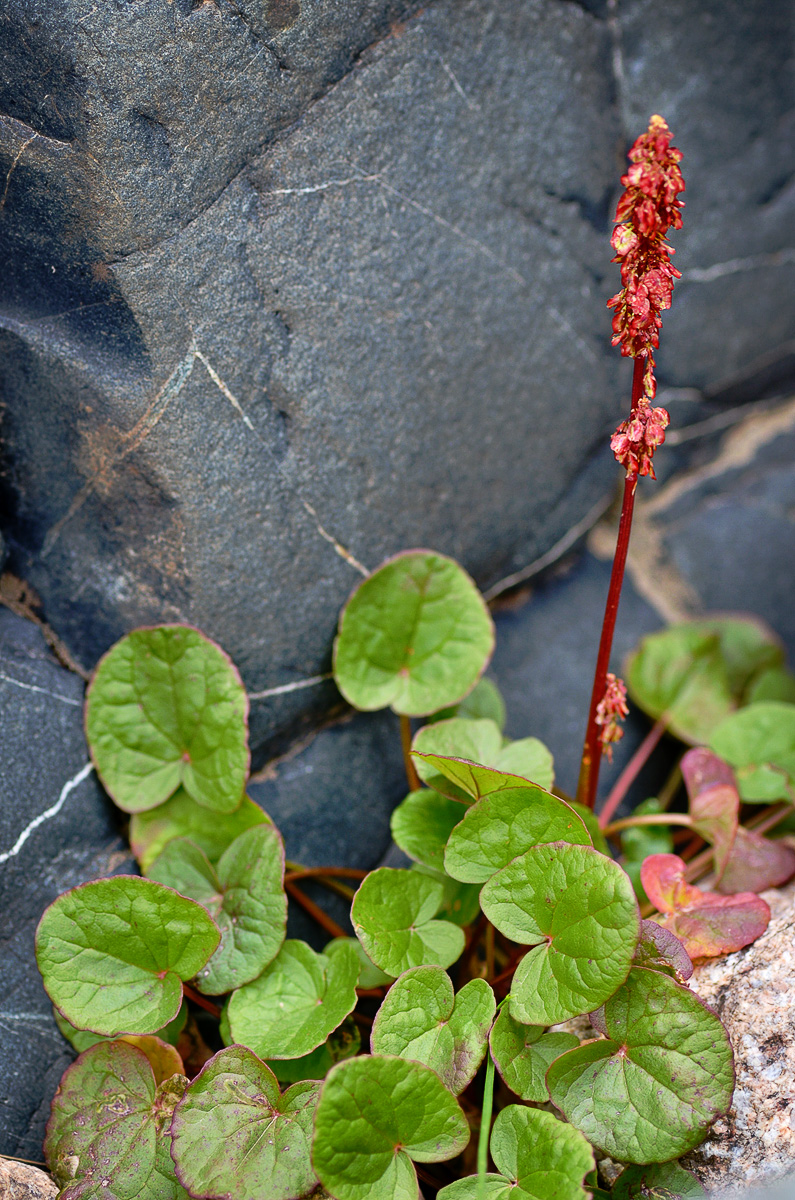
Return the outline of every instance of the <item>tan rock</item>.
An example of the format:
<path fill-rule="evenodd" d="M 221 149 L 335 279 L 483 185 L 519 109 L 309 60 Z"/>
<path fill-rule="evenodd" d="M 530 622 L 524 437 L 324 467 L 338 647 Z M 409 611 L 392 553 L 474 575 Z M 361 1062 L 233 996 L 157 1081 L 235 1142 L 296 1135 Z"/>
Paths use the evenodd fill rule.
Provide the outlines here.
<path fill-rule="evenodd" d="M 695 1172 L 711 1196 L 734 1196 L 795 1174 L 795 882 L 764 894 L 773 914 L 767 931 L 755 943 L 736 953 L 698 964 L 690 983 L 693 990 L 715 1009 L 728 1029 L 735 1055 L 736 1085 L 731 1109 L 725 1118 L 717 1120 L 705 1142 L 682 1162 Z"/>
<path fill-rule="evenodd" d="M 0 1158 L 0 1200 L 55 1200 L 59 1190 L 49 1174 L 33 1166 L 11 1159 Z"/>

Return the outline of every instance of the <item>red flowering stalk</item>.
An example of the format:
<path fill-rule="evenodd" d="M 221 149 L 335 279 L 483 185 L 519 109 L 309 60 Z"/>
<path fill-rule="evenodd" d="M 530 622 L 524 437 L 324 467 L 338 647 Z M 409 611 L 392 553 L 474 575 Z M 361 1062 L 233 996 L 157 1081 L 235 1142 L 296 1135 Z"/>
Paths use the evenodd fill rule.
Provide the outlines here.
<path fill-rule="evenodd" d="M 611 240 L 621 272 L 622 289 L 607 302 L 614 311 L 612 344 L 621 346 L 621 354 L 635 359 L 630 415 L 613 434 L 610 447 L 626 471 L 622 510 L 593 686 L 578 789 L 578 800 L 592 809 L 595 801 L 601 752 L 612 756 L 612 744 L 623 734 L 617 722 L 627 714 L 624 684 L 607 672 L 628 548 L 637 479 L 644 474 L 655 478 L 652 459 L 656 447 L 663 443 L 669 418 L 665 409 L 651 405 L 656 393 L 654 350 L 658 349 L 663 310 L 670 308 L 674 281 L 681 276 L 670 260 L 674 252 L 665 239 L 670 228 L 681 228 L 683 203 L 677 197 L 686 188 L 679 165 L 682 155 L 671 143 L 672 134 L 662 117 L 655 115 L 629 152 L 631 166 L 621 180 L 625 190 L 617 204 L 616 223 Z"/>

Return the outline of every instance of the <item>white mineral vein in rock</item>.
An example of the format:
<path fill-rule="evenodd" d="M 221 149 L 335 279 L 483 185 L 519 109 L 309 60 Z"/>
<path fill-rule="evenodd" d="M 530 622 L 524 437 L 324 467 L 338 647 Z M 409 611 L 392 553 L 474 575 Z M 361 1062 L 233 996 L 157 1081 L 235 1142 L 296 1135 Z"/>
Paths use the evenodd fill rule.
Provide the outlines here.
<path fill-rule="evenodd" d="M 36 828 L 59 813 L 70 793 L 86 779 L 93 769 L 93 764 L 88 761 L 74 777 L 65 783 L 56 802 L 49 808 L 35 817 L 21 833 L 12 847 L 8 850 L 0 853 L 0 864 L 17 855 Z"/>
<path fill-rule="evenodd" d="M 51 692 L 47 689 L 40 686 L 28 683 L 0 672 L 0 680 L 29 691 L 43 694 L 49 697 L 74 706 L 81 706 L 82 700 L 65 696 Z"/>

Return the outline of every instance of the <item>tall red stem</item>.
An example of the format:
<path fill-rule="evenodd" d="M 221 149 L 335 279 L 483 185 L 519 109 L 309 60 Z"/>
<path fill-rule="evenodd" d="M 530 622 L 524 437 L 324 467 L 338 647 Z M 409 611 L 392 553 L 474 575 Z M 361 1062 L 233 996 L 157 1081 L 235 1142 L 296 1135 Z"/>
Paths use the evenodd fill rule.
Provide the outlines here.
<path fill-rule="evenodd" d="M 625 568 L 633 515 L 637 472 L 626 478 L 617 540 L 608 592 L 596 665 L 577 793 L 578 801 L 593 810 L 597 791 L 602 747 L 600 739 L 600 727 L 596 720 L 597 708 L 605 693 L 609 663 Z M 631 414 L 634 414 L 643 395 L 644 358 L 638 356 L 634 361 Z"/>

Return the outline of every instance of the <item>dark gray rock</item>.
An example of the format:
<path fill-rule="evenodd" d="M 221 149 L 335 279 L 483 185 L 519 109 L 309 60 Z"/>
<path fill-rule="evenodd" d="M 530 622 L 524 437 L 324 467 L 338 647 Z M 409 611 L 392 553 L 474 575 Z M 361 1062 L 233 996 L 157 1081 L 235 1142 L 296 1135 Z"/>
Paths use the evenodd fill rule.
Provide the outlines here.
<path fill-rule="evenodd" d="M 10 178 L 6 210 L 27 212 L 7 227 L 14 259 L 41 262 L 45 277 L 58 279 L 64 253 L 84 291 L 52 293 L 27 266 L 4 322 L 14 565 L 41 592 L 49 622 L 86 664 L 136 623 L 188 619 L 218 639 L 237 661 L 251 690 L 260 691 L 324 671 L 337 614 L 358 575 L 327 538 L 336 538 L 369 568 L 406 545 L 427 544 L 454 554 L 486 582 L 545 550 L 595 499 L 611 472 L 607 456 L 586 468 L 617 413 L 616 383 L 623 366 L 607 344 L 606 232 L 619 137 L 606 24 L 579 7 L 550 0 L 433 4 L 272 5 L 296 15 L 289 28 L 264 30 L 225 0 L 196 7 L 153 0 L 123 13 L 73 0 L 53 20 L 31 22 L 21 1 L 8 19 L 35 24 L 40 52 L 63 69 L 13 101 L 14 117 L 46 132 L 28 145 Z M 306 691 L 279 697 L 253 710 L 253 742 L 262 747 L 307 711 L 324 712 L 332 693 Z M 70 239 L 30 217 L 55 175 L 68 194 L 52 207 L 82 213 Z M 62 129 L 46 96 L 56 76 L 69 93 Z M 26 139 L 11 125 L 11 159 Z"/>
<path fill-rule="evenodd" d="M 624 139 L 633 139 L 656 108 L 667 114 L 687 155 L 688 227 L 676 241 L 688 278 L 666 327 L 662 372 L 672 383 L 711 386 L 781 349 L 792 273 L 782 239 L 793 201 L 784 164 L 786 94 L 779 84 L 786 8 L 631 0 L 618 6 L 550 0 L 319 3 L 145 0 L 131 8 L 15 0 L 4 13 L 0 134 L 8 165 L 1 204 L 5 263 L 2 335 L 12 566 L 41 592 L 49 622 L 86 666 L 127 629 L 145 622 L 187 619 L 218 639 L 239 663 L 250 690 L 260 692 L 324 672 L 338 609 L 358 577 L 350 556 L 370 567 L 406 545 L 429 544 L 462 560 L 484 586 L 542 553 L 589 508 L 613 474 L 603 438 L 616 420 L 626 367 L 609 348 L 605 297 L 617 286 L 606 239 Z M 259 763 L 330 708 L 334 690 L 323 687 L 274 695 L 254 708 L 251 731 Z M 752 260 L 753 269 L 716 267 L 728 257 Z"/>
<path fill-rule="evenodd" d="M 82 729 L 82 680 L 56 665 L 36 627 L 0 608 L 0 741 L 2 745 L 4 802 L 0 811 L 0 942 L 3 948 L 3 968 L 0 983 L 0 1152 L 39 1160 L 50 1100 L 72 1053 L 55 1026 L 50 1005 L 35 967 L 34 932 L 44 909 L 62 890 L 98 876 L 136 869 L 118 831 L 112 807 L 89 771 Z"/>
<path fill-rule="evenodd" d="M 683 272 L 670 313 L 665 316 L 659 363 L 662 382 L 721 391 L 738 375 L 764 375 L 778 361 L 793 380 L 792 319 L 795 308 L 795 181 L 792 150 L 795 133 L 795 91 L 793 69 L 793 8 L 786 0 L 751 5 L 742 0 L 622 0 L 616 5 L 620 55 L 622 112 L 627 131 L 641 130 L 651 112 L 662 112 L 675 132 L 675 143 L 683 151 L 686 182 L 684 228 L 672 235 L 677 267 Z"/>
<path fill-rule="evenodd" d="M 654 519 L 664 551 L 684 582 L 693 590 L 705 610 L 750 612 L 762 617 L 785 642 L 791 664 L 795 664 L 795 613 L 792 566 L 795 558 L 795 407 L 792 401 L 778 410 L 757 418 L 736 432 L 715 457 L 663 495 Z"/>

